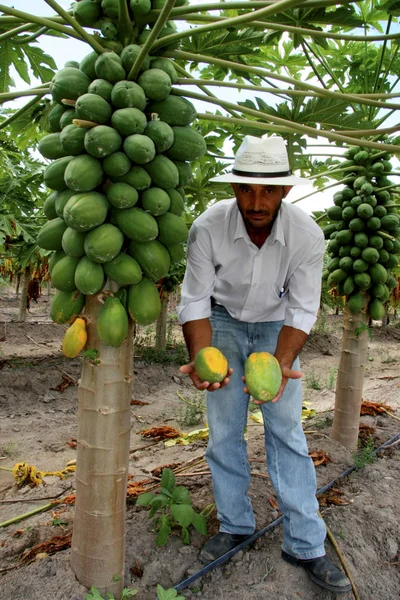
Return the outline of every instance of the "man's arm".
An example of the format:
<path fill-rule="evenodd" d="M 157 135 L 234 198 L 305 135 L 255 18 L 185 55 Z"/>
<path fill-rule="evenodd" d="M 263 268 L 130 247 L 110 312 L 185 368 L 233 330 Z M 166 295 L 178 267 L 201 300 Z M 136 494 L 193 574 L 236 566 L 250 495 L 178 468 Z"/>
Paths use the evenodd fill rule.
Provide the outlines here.
<path fill-rule="evenodd" d="M 276 349 L 274 354 L 281 366 L 281 368 L 285 367 L 290 369 L 294 361 L 300 353 L 308 337 L 308 334 L 301 330 L 285 325 L 283 326 L 279 335 Z"/>
<path fill-rule="evenodd" d="M 193 361 L 198 351 L 205 347 L 211 346 L 212 338 L 212 330 L 209 318 L 199 319 L 200 320 L 189 321 L 183 324 L 182 328 L 185 341 L 189 354 L 190 361 Z"/>

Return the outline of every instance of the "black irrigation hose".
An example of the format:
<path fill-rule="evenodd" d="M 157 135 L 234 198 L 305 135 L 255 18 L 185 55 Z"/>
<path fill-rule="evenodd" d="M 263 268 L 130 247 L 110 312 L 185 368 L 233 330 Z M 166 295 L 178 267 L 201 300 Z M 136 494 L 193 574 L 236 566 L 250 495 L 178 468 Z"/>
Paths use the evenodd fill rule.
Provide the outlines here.
<path fill-rule="evenodd" d="M 174 587 L 177 592 L 180 592 L 205 574 L 226 562 L 238 552 L 254 542 L 265 534 L 273 529 L 283 521 L 283 515 L 263 528 L 256 532 L 240 544 L 214 561 L 210 563 Z M 315 494 L 319 495 L 327 491 L 339 480 L 345 477 L 358 468 L 354 465 L 347 469 L 334 479 L 318 490 Z M 383 444 L 373 451 L 374 455 L 400 438 L 400 432 L 394 436 Z"/>

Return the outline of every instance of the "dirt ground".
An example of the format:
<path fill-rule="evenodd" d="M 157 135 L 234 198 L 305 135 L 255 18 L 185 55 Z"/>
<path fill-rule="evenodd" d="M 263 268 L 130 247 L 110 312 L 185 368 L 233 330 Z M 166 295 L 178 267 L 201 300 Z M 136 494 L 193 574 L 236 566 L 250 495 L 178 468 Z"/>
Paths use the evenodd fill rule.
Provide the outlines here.
<path fill-rule="evenodd" d="M 45 476 L 45 485 L 17 487 L 9 469 L 19 462 L 25 462 L 45 472 L 61 471 L 76 458 L 75 439 L 77 432 L 77 387 L 82 359 L 67 360 L 61 355 L 60 346 L 65 327 L 53 324 L 49 318 L 49 297 L 45 294 L 32 306 L 25 323 L 17 323 L 18 305 L 14 290 L 2 286 L 0 290 L 0 588 L 3 600 L 85 600 L 87 591 L 75 579 L 69 563 L 69 543 L 74 511 L 73 505 L 63 503 L 4 527 L 5 522 L 74 492 L 74 473 L 69 474 L 63 480 L 56 476 Z M 394 437 L 400 431 L 400 322 L 394 322 L 385 329 L 374 327 L 369 349 L 363 395 L 364 401 L 387 404 L 388 411 L 375 416 L 362 416 L 364 448 L 357 456 L 330 439 L 335 382 L 341 346 L 341 317 L 330 316 L 319 319 L 302 353 L 304 399 L 316 413 L 304 422 L 310 453 L 325 452 L 330 461 L 316 466 L 318 489 L 335 479 L 356 462 L 359 468 L 335 483 L 334 491 L 320 497 L 320 510 L 341 551 L 354 583 L 360 600 L 394 600 L 400 597 L 400 500 L 398 486 L 400 471 L 400 444 L 381 450 L 375 458 L 371 451 Z M 187 468 L 176 477 L 179 484 L 188 487 L 195 509 L 199 512 L 213 503 L 211 482 L 204 456 L 206 440 L 197 440 L 190 444 L 170 446 L 144 438 L 139 431 L 156 426 L 168 425 L 186 433 L 205 427 L 204 396 L 192 387 L 189 379 L 178 374 L 179 364 L 149 362 L 146 344 L 152 332 L 140 328 L 135 354 L 135 376 L 132 398 L 130 472 L 135 482 L 153 478 L 157 468 L 163 465 L 180 465 Z M 185 597 L 206 600 L 319 600 L 336 598 L 312 583 L 304 571 L 284 563 L 280 557 L 282 527 L 277 523 L 250 548 L 238 552 L 230 561 L 197 579 L 180 593 Z M 128 497 L 126 531 L 126 586 L 138 589 L 137 600 L 155 600 L 157 583 L 168 589 L 200 571 L 199 550 L 207 538 L 196 531 L 191 533 L 191 543 L 186 545 L 174 534 L 163 549 L 156 547 L 154 531 L 146 509 L 136 506 L 135 499 Z M 267 476 L 262 427 L 250 411 L 247 434 L 252 473 L 251 496 L 259 530 L 278 519 L 274 491 Z M 208 519 L 208 535 L 214 534 L 218 527 L 214 509 Z M 327 553 L 338 564 L 339 558 L 332 544 L 326 540 Z M 180 336 L 180 327 L 171 319 L 169 335 Z M 355 597 L 350 593 L 340 595 L 344 600 Z M 52 544 L 36 547 L 51 540 Z"/>

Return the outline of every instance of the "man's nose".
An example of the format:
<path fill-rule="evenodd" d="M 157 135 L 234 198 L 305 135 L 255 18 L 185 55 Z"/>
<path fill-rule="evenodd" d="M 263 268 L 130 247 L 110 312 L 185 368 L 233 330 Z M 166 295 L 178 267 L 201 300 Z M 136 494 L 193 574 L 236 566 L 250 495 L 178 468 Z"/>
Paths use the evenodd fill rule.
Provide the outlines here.
<path fill-rule="evenodd" d="M 254 195 L 253 198 L 253 211 L 257 211 L 265 209 L 265 199 L 262 194 L 262 193 L 257 191 Z"/>

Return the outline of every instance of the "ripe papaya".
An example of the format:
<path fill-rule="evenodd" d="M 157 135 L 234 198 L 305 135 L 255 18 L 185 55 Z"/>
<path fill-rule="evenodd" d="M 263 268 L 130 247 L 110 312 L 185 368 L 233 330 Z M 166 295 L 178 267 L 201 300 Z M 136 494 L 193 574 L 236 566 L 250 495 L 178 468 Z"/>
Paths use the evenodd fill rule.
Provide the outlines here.
<path fill-rule="evenodd" d="M 75 358 L 84 348 L 86 344 L 87 340 L 87 336 L 86 323 L 84 319 L 80 317 L 77 317 L 74 322 L 67 330 L 64 336 L 62 344 L 62 351 L 64 355 L 68 358 Z"/>
<path fill-rule="evenodd" d="M 218 348 L 210 346 L 202 348 L 196 355 L 194 361 L 195 370 L 200 380 L 212 383 L 223 381 L 227 374 L 228 370 L 228 362 L 226 358 Z"/>
<path fill-rule="evenodd" d="M 245 363 L 245 374 L 246 386 L 250 394 L 254 399 L 266 402 L 272 400 L 277 394 L 281 386 L 282 380 L 282 373 L 280 365 L 276 358 L 271 354 L 267 352 L 256 352 L 249 355 Z"/>

